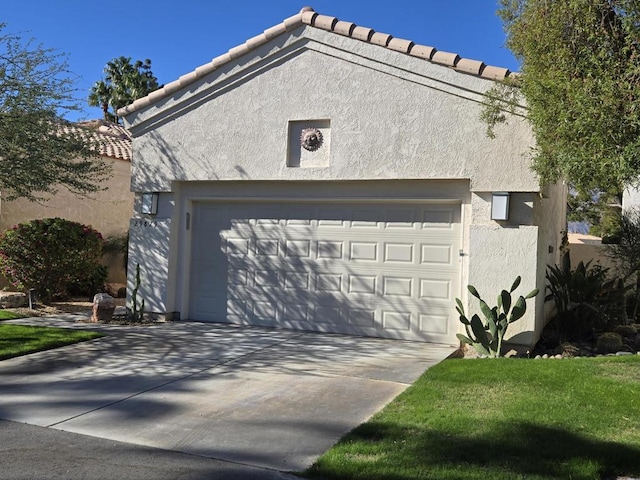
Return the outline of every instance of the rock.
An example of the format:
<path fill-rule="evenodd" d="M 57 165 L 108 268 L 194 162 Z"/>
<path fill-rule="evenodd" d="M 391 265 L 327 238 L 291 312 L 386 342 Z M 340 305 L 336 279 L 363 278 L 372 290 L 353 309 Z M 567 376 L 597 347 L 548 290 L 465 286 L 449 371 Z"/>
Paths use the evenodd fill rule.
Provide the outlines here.
<path fill-rule="evenodd" d="M 16 308 L 25 307 L 27 304 L 27 296 L 25 293 L 17 292 L 0 292 L 0 308 Z"/>
<path fill-rule="evenodd" d="M 94 296 L 93 303 L 93 307 L 92 322 L 107 322 L 112 320 L 116 304 L 115 299 L 106 293 L 99 293 Z"/>
<path fill-rule="evenodd" d="M 616 352 L 615 356 L 622 356 L 633 355 L 633 353 L 631 352 L 624 351 L 623 351 Z"/>
<path fill-rule="evenodd" d="M 564 357 L 574 357 L 580 355 L 580 348 L 577 346 L 569 342 L 564 342 L 555 349 L 554 352 L 556 354 L 560 354 Z"/>
<path fill-rule="evenodd" d="M 549 355 L 547 354 L 545 354 L 541 357 L 544 359 L 548 359 L 549 357 Z"/>

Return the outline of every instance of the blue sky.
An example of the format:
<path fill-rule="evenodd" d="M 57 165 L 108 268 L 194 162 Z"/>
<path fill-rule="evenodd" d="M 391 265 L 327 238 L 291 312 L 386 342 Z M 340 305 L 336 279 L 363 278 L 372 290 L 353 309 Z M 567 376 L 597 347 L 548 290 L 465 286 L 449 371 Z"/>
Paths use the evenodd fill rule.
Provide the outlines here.
<path fill-rule="evenodd" d="M 329 15 L 399 37 L 495 65 L 517 70 L 517 62 L 504 46 L 505 37 L 500 20 L 496 15 L 497 0 L 300 0 L 252 0 L 232 1 L 206 0 L 157 0 L 152 2 L 143 0 L 101 2 L 88 0 L 6 0 L 1 7 L 0 22 L 7 23 L 6 32 L 34 38 L 44 46 L 66 53 L 71 71 L 77 76 L 78 97 L 84 99 L 93 83 L 102 78 L 104 65 L 110 60 L 121 55 L 134 59 L 152 59 L 152 69 L 161 84 L 172 81 L 299 11 L 306 4 L 321 14 Z M 101 110 L 87 106 L 84 113 L 67 117 L 71 120 L 101 118 Z"/>

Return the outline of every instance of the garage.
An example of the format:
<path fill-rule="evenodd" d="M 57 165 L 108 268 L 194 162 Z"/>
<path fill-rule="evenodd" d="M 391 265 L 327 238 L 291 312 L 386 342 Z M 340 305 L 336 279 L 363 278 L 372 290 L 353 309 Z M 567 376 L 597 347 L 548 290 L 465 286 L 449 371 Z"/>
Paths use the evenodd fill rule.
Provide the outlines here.
<path fill-rule="evenodd" d="M 459 253 L 461 246 L 460 203 L 414 203 L 376 199 L 347 202 L 309 201 L 232 201 L 194 202 L 192 231 L 189 315 L 191 320 L 222 322 L 436 342 L 454 342 L 457 320 L 453 306 L 461 284 Z"/>
<path fill-rule="evenodd" d="M 132 181 L 135 203 L 130 226 L 128 288 L 145 307 L 145 317 L 161 320 L 193 320 L 455 344 L 462 329 L 454 307 L 458 297 L 468 313 L 479 313 L 477 300 L 465 288 L 472 284 L 490 303 L 520 275 L 523 288 L 544 290 L 546 266 L 559 262 L 566 219 L 566 185 L 542 185 L 530 167 L 535 141 L 524 108 L 506 112 L 494 138 L 489 137 L 480 115 L 493 87 L 511 76 L 509 70 L 386 34 L 306 9 L 120 110 L 133 141 Z M 537 296 L 522 319 L 509 328 L 507 342 L 527 346 L 535 344 L 546 322 L 544 295 Z"/>

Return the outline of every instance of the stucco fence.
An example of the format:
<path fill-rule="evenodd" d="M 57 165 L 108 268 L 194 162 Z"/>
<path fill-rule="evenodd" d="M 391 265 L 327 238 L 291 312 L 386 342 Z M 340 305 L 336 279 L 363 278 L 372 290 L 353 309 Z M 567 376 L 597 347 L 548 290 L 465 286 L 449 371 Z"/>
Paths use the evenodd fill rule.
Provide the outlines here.
<path fill-rule="evenodd" d="M 599 265 L 605 268 L 611 269 L 609 277 L 615 275 L 616 270 L 616 266 L 613 260 L 609 257 L 607 253 L 609 246 L 602 244 L 601 238 L 589 235 L 579 234 L 568 234 L 569 248 L 572 270 L 582 261 L 586 264 L 590 260 L 592 265 Z"/>

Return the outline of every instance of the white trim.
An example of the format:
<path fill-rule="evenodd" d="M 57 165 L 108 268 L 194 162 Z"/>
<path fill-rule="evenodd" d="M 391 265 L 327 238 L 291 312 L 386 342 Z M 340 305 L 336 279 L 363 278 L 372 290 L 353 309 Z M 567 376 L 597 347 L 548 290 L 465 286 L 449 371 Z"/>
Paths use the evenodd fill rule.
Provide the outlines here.
<path fill-rule="evenodd" d="M 214 196 L 216 197 L 201 196 L 203 197 L 189 197 L 188 201 L 195 202 L 209 202 L 213 203 L 217 202 L 236 203 L 266 202 L 271 203 L 378 203 L 383 204 L 396 203 L 447 204 L 462 204 L 464 199 L 458 198 L 445 198 L 405 197 L 401 198 L 377 197 L 278 197 L 274 196 L 246 197 Z"/>

